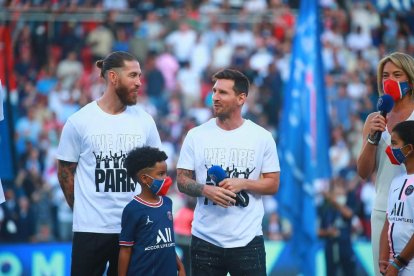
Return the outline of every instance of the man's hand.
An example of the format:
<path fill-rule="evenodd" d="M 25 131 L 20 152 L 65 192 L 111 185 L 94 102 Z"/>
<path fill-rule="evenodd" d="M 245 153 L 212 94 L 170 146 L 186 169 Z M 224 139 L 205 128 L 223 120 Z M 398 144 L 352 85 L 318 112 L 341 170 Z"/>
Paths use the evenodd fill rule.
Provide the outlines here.
<path fill-rule="evenodd" d="M 233 192 L 224 188 L 209 185 L 205 185 L 203 188 L 203 196 L 207 197 L 210 200 L 220 206 L 226 208 L 230 206 L 232 206 L 236 203 L 235 196 L 236 198 L 236 194 Z"/>
<path fill-rule="evenodd" d="M 237 193 L 245 189 L 244 184 L 246 180 L 241 178 L 227 178 L 225 179 L 219 183 L 219 186 L 234 193 Z"/>

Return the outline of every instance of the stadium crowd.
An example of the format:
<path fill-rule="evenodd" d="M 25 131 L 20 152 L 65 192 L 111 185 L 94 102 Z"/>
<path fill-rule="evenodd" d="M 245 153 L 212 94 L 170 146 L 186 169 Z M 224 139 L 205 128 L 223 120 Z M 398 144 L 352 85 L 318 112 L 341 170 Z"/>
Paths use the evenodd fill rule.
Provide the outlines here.
<path fill-rule="evenodd" d="M 128 51 L 137 56 L 143 69 L 143 82 L 139 102 L 155 119 L 168 160 L 169 175 L 175 177 L 175 166 L 182 141 L 189 129 L 211 118 L 211 74 L 224 67 L 237 68 L 250 78 L 252 85 L 244 112 L 244 116 L 271 131 L 276 139 L 283 106 L 283 87 L 289 80 L 291 49 L 296 19 L 296 6 L 287 1 L 275 0 L 224 1 L 220 0 L 186 1 L 83 0 L 73 1 L 40 1 L 0 1 L 0 7 L 11 10 L 57 12 L 97 11 L 106 15 L 104 20 L 77 21 L 75 15 L 71 21 L 30 21 L 17 17 L 11 22 L 13 43 L 14 73 L 18 84 L 13 99 L 14 140 L 18 166 L 16 179 L 3 181 L 7 202 L 0 207 L 0 242 L 26 242 L 71 241 L 72 214 L 65 200 L 57 179 L 55 154 L 63 124 L 71 114 L 86 104 L 100 97 L 105 85 L 93 63 L 113 51 Z M 323 0 L 323 7 L 323 56 L 328 107 L 331 125 L 331 145 L 329 151 L 333 173 L 331 184 L 343 185 L 350 196 L 355 197 L 353 227 L 352 232 L 356 237 L 370 239 L 369 219 L 375 191 L 371 180 L 363 181 L 356 175 L 356 159 L 360 149 L 363 123 L 367 115 L 377 108 L 376 66 L 380 58 L 390 51 L 399 51 L 414 55 L 414 12 L 399 13 L 392 11 L 381 13 L 368 1 L 335 1 Z M 277 214 L 277 201 L 272 197 L 266 197 L 264 229 L 266 237 L 273 240 L 287 239 L 292 228 Z M 186 206 L 193 206 L 176 188 L 171 193 L 176 213 Z M 189 224 L 181 223 L 177 234 L 188 235 Z M 132 22 L 120 20 L 126 11 L 134 13 Z M 191 208 L 183 214 L 183 221 L 191 221 Z M 174 219 L 180 221 L 181 216 L 177 215 Z"/>

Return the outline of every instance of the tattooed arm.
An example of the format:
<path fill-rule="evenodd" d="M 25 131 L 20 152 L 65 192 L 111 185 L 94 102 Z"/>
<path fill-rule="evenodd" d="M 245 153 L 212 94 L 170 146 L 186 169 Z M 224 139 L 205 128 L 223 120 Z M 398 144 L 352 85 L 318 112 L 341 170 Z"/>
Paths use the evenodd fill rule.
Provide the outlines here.
<path fill-rule="evenodd" d="M 234 204 L 235 204 L 235 193 L 220 187 L 200 184 L 196 182 L 195 178 L 194 171 L 183 169 L 177 169 L 177 183 L 179 191 L 193 197 L 199 197 L 203 196 L 207 198 L 217 204 L 225 208 Z"/>
<path fill-rule="evenodd" d="M 180 192 L 184 193 L 190 196 L 197 197 L 202 196 L 203 185 L 198 183 L 196 183 L 195 178 L 194 171 L 182 169 L 177 169 L 177 184 Z"/>
<path fill-rule="evenodd" d="M 77 163 L 58 160 L 58 177 L 60 185 L 65 196 L 67 202 L 71 209 L 73 210 L 74 200 L 74 177 L 77 165 Z"/>

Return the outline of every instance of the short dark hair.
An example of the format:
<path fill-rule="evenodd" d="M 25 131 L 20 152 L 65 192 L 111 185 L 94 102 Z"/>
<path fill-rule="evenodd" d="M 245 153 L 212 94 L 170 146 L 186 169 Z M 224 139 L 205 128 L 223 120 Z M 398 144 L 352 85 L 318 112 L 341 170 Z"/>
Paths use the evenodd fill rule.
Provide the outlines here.
<path fill-rule="evenodd" d="M 96 66 L 101 69 L 101 77 L 105 78 L 105 73 L 109 70 L 113 68 L 119 68 L 124 66 L 125 65 L 124 61 L 138 61 L 136 57 L 129 53 L 124 51 L 115 51 L 106 56 L 103 60 L 100 60 L 96 61 Z"/>
<path fill-rule="evenodd" d="M 233 69 L 224 69 L 214 74 L 212 79 L 215 81 L 219 79 L 225 79 L 234 80 L 234 84 L 233 89 L 236 93 L 238 95 L 242 93 L 245 93 L 247 97 L 250 84 L 249 80 L 248 79 L 244 74 L 237 70 Z"/>
<path fill-rule="evenodd" d="M 394 127 L 392 131 L 396 133 L 404 143 L 404 145 L 410 144 L 414 145 L 414 121 L 412 120 L 407 120 L 409 121 L 404 121 L 399 123 Z"/>
<path fill-rule="evenodd" d="M 130 151 L 127 156 L 125 160 L 125 167 L 127 171 L 127 175 L 136 181 L 136 176 L 141 170 L 154 167 L 157 162 L 161 162 L 167 160 L 168 157 L 165 152 L 153 147 L 146 146 L 144 147 L 138 147 Z"/>

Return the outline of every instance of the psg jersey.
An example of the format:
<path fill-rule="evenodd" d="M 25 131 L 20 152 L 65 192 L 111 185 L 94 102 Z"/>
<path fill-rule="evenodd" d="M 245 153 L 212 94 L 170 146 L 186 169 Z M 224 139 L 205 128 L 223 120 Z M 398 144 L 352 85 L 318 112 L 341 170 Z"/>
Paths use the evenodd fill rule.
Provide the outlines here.
<path fill-rule="evenodd" d="M 133 200 L 125 206 L 122 216 L 122 228 L 120 236 L 120 246 L 129 246 L 133 247 L 127 275 L 161 275 L 165 276 L 172 275 L 177 275 L 177 270 L 174 235 L 173 230 L 172 203 L 171 199 L 167 197 L 160 197 L 159 203 L 151 203 L 144 201 L 136 195 Z"/>

